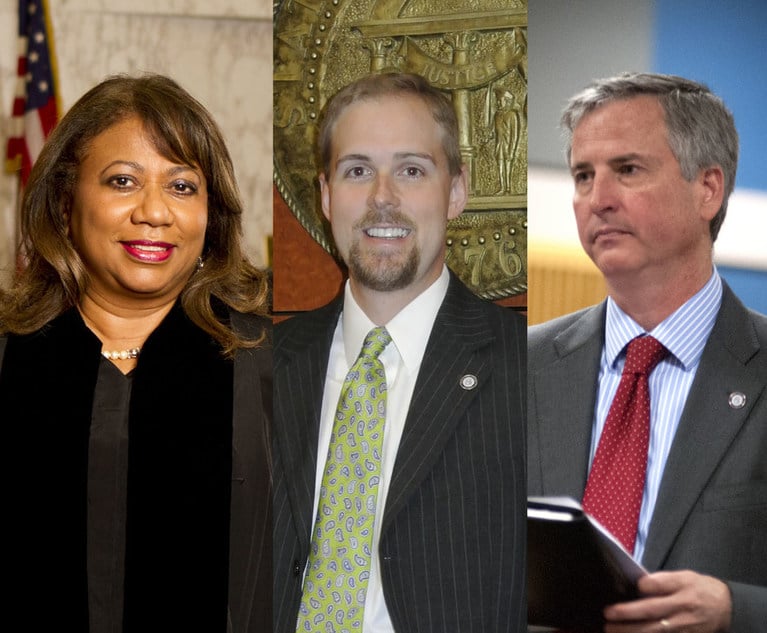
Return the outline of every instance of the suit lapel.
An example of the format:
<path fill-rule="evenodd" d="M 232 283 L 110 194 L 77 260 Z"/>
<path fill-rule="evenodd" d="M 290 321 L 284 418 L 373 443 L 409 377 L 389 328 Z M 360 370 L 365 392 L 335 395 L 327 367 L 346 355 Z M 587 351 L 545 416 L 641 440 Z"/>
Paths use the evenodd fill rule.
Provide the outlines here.
<path fill-rule="evenodd" d="M 643 562 L 650 569 L 661 568 L 679 532 L 715 470 L 744 423 L 765 387 L 748 363 L 760 350 L 754 326 L 745 309 L 725 285 L 722 306 L 714 328 L 707 343 L 684 409 L 664 471 L 662 482 L 650 527 Z M 746 394 L 746 405 L 739 409 L 729 406 L 728 399 L 732 392 Z"/>
<path fill-rule="evenodd" d="M 471 294 L 451 277 L 450 286 L 436 318 L 422 361 L 397 454 L 383 520 L 382 531 L 386 530 L 389 523 L 406 502 L 411 493 L 430 472 L 466 409 L 478 395 L 490 377 L 490 361 L 489 354 L 494 336 L 478 304 Z M 469 375 L 476 377 L 478 387 L 469 389 L 460 387 L 461 378 Z"/>
<path fill-rule="evenodd" d="M 598 379 L 600 356 L 602 350 L 605 310 L 604 304 L 587 312 L 553 340 L 557 357 L 553 364 L 528 377 L 531 383 L 531 393 L 536 411 L 539 455 L 530 462 L 539 464 L 541 480 L 543 484 L 542 495 L 568 495 L 580 500 L 585 487 Z"/>
<path fill-rule="evenodd" d="M 274 396 L 275 418 L 278 422 L 274 429 L 275 442 L 280 453 L 289 501 L 297 525 L 299 538 L 303 548 L 308 549 L 313 518 L 311 514 L 313 505 L 317 457 L 317 446 L 325 377 L 333 334 L 343 303 L 337 301 L 313 313 L 311 319 L 301 319 L 301 327 L 291 327 L 288 335 L 280 335 L 280 325 L 275 331 L 274 380 Z"/>

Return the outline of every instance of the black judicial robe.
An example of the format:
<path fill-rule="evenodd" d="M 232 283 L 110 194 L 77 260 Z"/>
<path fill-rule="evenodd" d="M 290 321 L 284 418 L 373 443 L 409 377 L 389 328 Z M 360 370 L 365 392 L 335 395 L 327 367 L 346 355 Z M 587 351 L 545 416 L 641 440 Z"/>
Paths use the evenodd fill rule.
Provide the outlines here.
<path fill-rule="evenodd" d="M 125 574 L 124 633 L 169 630 L 255 632 L 271 621 L 271 521 L 268 429 L 271 421 L 271 342 L 254 350 L 240 350 L 233 362 L 222 357 L 218 345 L 190 321 L 178 304 L 146 341 L 133 376 L 129 413 L 129 443 Z M 2 501 L 6 526 L 1 567 L 5 585 L 12 588 L 4 597 L 5 610 L 27 629 L 88 631 L 88 602 L 86 543 L 88 441 L 101 345 L 76 311 L 71 309 L 34 334 L 0 339 L 4 352 L 0 374 L 0 414 L 5 432 L 2 444 Z M 256 317 L 232 314 L 233 326 L 256 337 L 269 323 Z"/>

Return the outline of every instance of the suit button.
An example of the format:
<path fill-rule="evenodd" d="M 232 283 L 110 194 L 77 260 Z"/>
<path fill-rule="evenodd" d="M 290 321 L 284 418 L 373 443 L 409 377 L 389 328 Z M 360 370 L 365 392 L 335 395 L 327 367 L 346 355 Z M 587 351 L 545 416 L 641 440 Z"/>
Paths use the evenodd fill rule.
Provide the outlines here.
<path fill-rule="evenodd" d="M 301 566 L 299 561 L 298 560 L 294 560 L 293 567 L 293 575 L 296 576 L 296 577 L 300 575 L 301 571 Z"/>

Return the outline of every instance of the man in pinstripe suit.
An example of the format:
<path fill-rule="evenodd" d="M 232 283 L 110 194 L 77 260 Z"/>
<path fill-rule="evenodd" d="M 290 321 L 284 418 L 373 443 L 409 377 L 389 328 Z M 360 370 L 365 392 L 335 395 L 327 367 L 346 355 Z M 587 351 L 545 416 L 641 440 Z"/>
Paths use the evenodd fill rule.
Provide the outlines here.
<path fill-rule="evenodd" d="M 320 177 L 322 206 L 350 275 L 342 297 L 321 309 L 279 324 L 275 335 L 274 532 L 275 632 L 295 632 L 332 421 L 344 377 L 359 351 L 366 331 L 384 325 L 393 339 L 380 356 L 388 383 L 382 466 L 373 537 L 373 554 L 361 628 L 318 620 L 300 630 L 355 630 L 369 632 L 517 632 L 525 629 L 525 338 L 524 321 L 515 314 L 474 297 L 444 266 L 446 222 L 462 212 L 467 199 L 466 176 L 458 148 L 457 123 L 450 102 L 420 77 L 398 74 L 368 76 L 343 89 L 328 106 L 319 137 L 324 170 Z"/>
<path fill-rule="evenodd" d="M 610 606 L 605 611 L 607 633 L 655 633 L 668 631 L 762 633 L 767 626 L 767 318 L 745 308 L 718 275 L 712 261 L 713 244 L 723 220 L 735 180 L 738 140 L 732 116 L 719 98 L 698 83 L 674 76 L 637 74 L 599 80 L 571 99 L 562 120 L 570 136 L 569 161 L 575 187 L 574 210 L 582 245 L 605 277 L 610 295 L 604 304 L 531 328 L 529 340 L 529 493 L 581 497 L 625 359 L 625 349 L 634 337 L 653 336 L 669 351 L 649 376 L 650 432 L 647 466 L 634 554 L 652 573 L 639 581 L 640 599 Z"/>

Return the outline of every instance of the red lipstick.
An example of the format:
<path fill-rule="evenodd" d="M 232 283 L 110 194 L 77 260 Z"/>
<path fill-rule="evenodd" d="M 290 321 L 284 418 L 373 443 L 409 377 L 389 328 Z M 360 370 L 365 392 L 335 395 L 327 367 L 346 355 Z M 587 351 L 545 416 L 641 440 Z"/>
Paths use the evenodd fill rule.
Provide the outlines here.
<path fill-rule="evenodd" d="M 124 241 L 120 242 L 125 251 L 133 258 L 143 262 L 152 263 L 157 263 L 165 261 L 170 257 L 175 247 L 171 244 L 163 242 L 147 240 L 133 240 L 129 241 Z"/>

